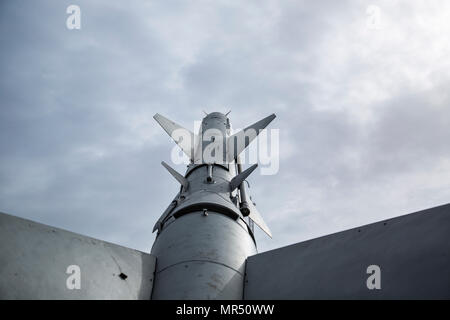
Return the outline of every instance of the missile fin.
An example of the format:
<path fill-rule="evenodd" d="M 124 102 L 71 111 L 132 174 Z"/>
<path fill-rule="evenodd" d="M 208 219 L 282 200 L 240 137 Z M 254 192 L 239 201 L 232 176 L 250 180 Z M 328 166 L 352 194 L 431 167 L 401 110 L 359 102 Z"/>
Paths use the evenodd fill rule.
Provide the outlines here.
<path fill-rule="evenodd" d="M 255 164 L 250 167 L 233 178 L 230 183 L 231 191 L 231 192 L 235 190 L 256 168 L 259 165 Z"/>
<path fill-rule="evenodd" d="M 166 219 L 177 205 L 178 204 L 177 199 L 178 198 L 180 194 L 178 193 L 177 195 L 171 203 L 166 209 L 157 221 L 154 226 L 152 233 L 156 231 L 156 230 L 161 231 L 162 227 L 162 225 Z"/>
<path fill-rule="evenodd" d="M 271 238 L 272 238 L 272 234 L 269 228 L 260 214 L 253 202 L 251 200 L 247 202 L 250 208 L 250 213 L 248 217 L 263 231 Z"/>
<path fill-rule="evenodd" d="M 227 158 L 229 162 L 235 160 L 238 155 L 257 137 L 261 130 L 263 130 L 277 115 L 273 114 L 257 122 L 229 137 L 227 141 Z"/>
<path fill-rule="evenodd" d="M 194 156 L 194 152 L 195 144 L 197 140 L 197 136 L 189 130 L 183 127 L 168 119 L 157 113 L 153 117 L 167 133 L 183 151 L 189 158 L 191 162 L 193 162 Z"/>
<path fill-rule="evenodd" d="M 189 183 L 187 179 L 182 175 L 163 161 L 161 163 L 169 172 L 183 187 L 185 191 L 188 187 Z"/>

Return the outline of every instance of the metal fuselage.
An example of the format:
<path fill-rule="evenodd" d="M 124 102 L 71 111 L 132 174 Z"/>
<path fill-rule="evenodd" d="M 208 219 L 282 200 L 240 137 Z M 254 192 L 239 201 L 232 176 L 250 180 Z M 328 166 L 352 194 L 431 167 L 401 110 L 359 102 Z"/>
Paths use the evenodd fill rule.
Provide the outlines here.
<path fill-rule="evenodd" d="M 239 208 L 239 192 L 231 190 L 230 182 L 237 175 L 236 162 L 217 164 L 198 160 L 199 154 L 210 153 L 210 143 L 215 139 L 206 133 L 216 132 L 225 138 L 230 136 L 230 127 L 228 118 L 223 114 L 215 112 L 208 115 L 203 119 L 199 135 L 200 139 L 196 146 L 195 155 L 197 161 L 189 165 L 185 175 L 188 187 L 182 186 L 179 193 L 159 221 L 158 234 L 150 252 L 157 257 L 157 262 L 152 299 L 243 299 L 245 264 L 247 257 L 257 253 L 253 232 L 248 225 Z M 224 139 L 223 150 L 227 147 Z"/>

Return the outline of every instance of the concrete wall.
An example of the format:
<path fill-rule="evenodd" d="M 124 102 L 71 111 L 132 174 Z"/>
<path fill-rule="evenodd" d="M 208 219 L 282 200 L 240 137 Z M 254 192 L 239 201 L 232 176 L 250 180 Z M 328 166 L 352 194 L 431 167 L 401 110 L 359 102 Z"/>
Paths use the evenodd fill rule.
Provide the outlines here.
<path fill-rule="evenodd" d="M 247 261 L 244 299 L 433 299 L 450 299 L 450 204 L 445 205 L 368 225 L 266 252 L 249 257 Z M 369 265 L 378 265 L 381 271 L 381 289 L 368 289 L 366 282 L 373 272 L 366 274 Z"/>
<path fill-rule="evenodd" d="M 153 275 L 155 267 L 155 257 L 148 254 L 63 230 L 5 214 L 0 212 L 0 299 L 150 299 L 153 285 Z M 69 265 L 76 265 L 80 267 L 81 285 L 80 289 L 69 290 L 65 284 L 70 274 L 65 273 Z"/>

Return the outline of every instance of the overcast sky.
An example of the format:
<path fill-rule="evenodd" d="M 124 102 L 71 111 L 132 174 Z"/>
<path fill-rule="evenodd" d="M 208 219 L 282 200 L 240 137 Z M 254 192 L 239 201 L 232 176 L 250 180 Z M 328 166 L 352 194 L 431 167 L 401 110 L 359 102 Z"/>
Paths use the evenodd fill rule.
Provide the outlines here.
<path fill-rule="evenodd" d="M 153 225 L 178 191 L 178 184 L 159 163 L 163 160 L 169 163 L 173 142 L 151 117 L 158 112 L 191 129 L 195 120 L 202 119 L 203 111 L 231 111 L 230 118 L 234 127 L 243 127 L 272 113 L 278 115 L 269 127 L 280 129 L 280 169 L 277 175 L 265 176 L 256 171 L 249 179 L 252 197 L 273 233 L 273 239 L 268 239 L 260 230 L 256 231 L 260 252 L 365 224 L 450 202 L 450 1 L 394 1 L 110 1 L 42 1 L 2 0 L 0 4 L 0 211 L 148 252 L 154 240 Z M 71 3 L 81 7 L 81 30 L 68 30 L 66 9 Z M 186 167 L 178 165 L 177 169 L 183 173 Z"/>

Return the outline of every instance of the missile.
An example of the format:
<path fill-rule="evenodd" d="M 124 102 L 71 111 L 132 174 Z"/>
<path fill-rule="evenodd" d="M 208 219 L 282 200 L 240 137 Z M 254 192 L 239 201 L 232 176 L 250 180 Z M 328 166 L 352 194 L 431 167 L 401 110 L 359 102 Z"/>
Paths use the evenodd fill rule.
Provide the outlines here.
<path fill-rule="evenodd" d="M 228 113 L 213 112 L 206 114 L 201 123 L 199 133 L 195 134 L 161 115 L 156 114 L 154 118 L 188 157 L 190 161 L 184 176 L 164 162 L 161 163 L 180 184 L 180 190 L 156 223 L 153 230 L 157 235 L 151 250 L 157 261 L 152 299 L 242 299 L 244 286 L 245 264 L 247 257 L 256 254 L 257 250 L 253 227 L 253 222 L 271 237 L 271 232 L 251 200 L 247 199 L 245 181 L 256 168 L 257 163 L 242 171 L 239 155 L 276 116 L 273 114 L 232 135 Z"/>
<path fill-rule="evenodd" d="M 450 204 L 440 206 L 374 223 L 261 253 L 258 253 L 253 228 L 255 224 L 271 237 L 271 232 L 248 193 L 246 179 L 258 168 L 256 163 L 244 169 L 240 154 L 273 119 L 274 114 L 234 134 L 231 133 L 228 114 L 210 113 L 203 120 L 199 132 L 195 134 L 161 115 L 155 115 L 156 120 L 190 159 L 186 172 L 182 174 L 163 161 L 162 165 L 180 185 L 177 193 L 154 225 L 153 232 L 157 232 L 150 254 L 6 214 L 0 213 L 0 299 L 195 299 L 271 300 L 318 299 L 450 299 L 450 258 Z M 188 308 L 180 313 L 190 314 Z"/>

